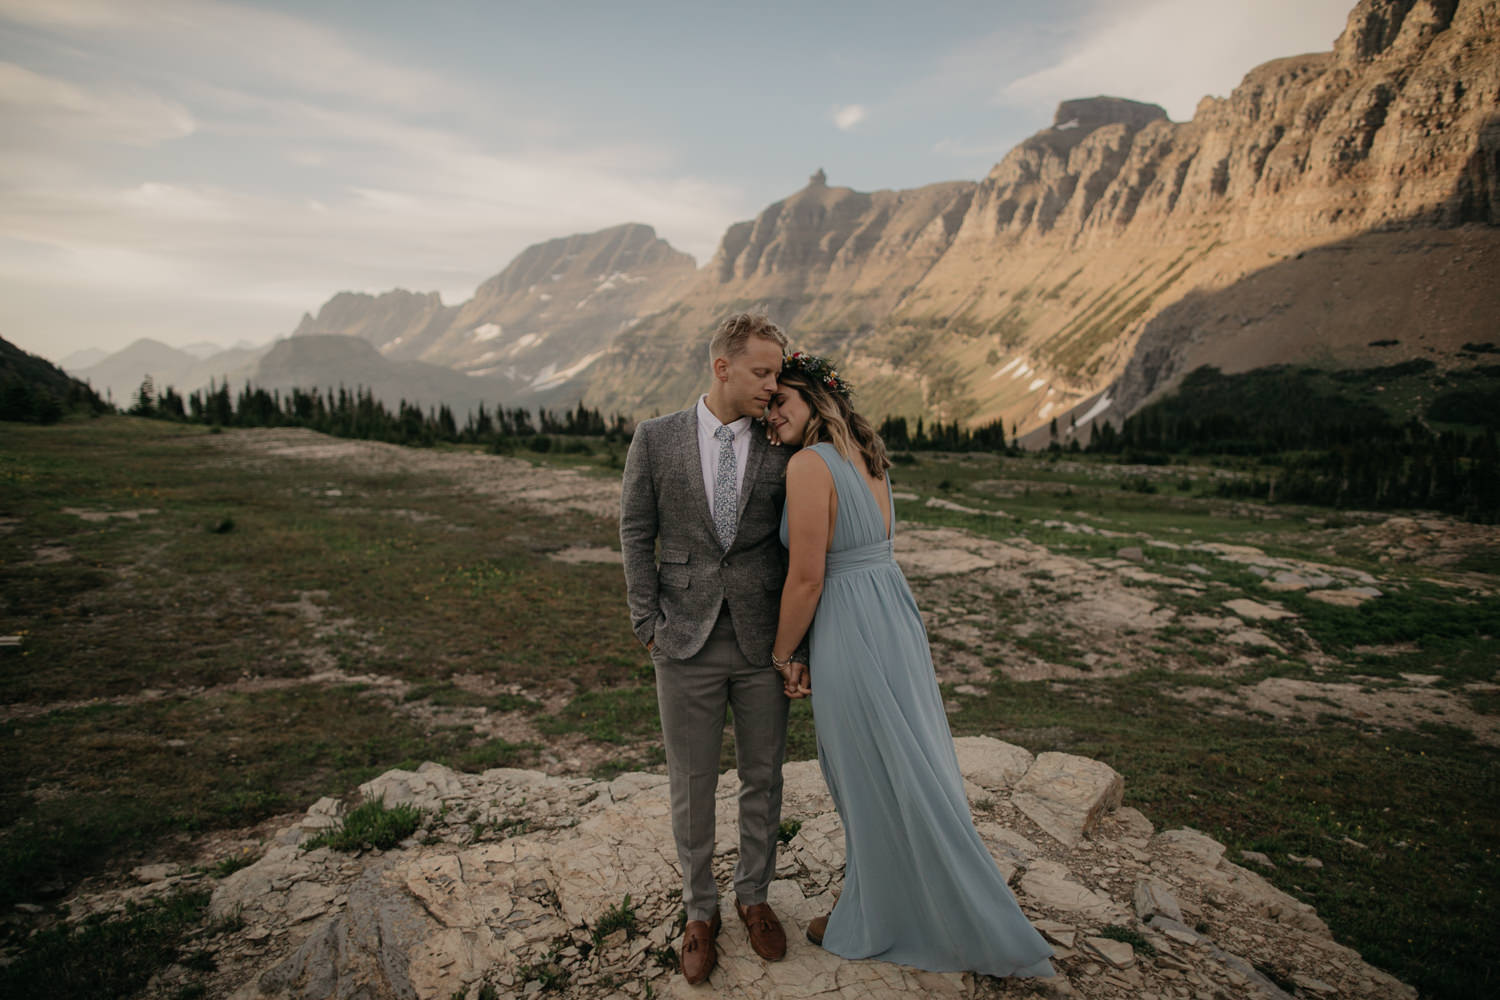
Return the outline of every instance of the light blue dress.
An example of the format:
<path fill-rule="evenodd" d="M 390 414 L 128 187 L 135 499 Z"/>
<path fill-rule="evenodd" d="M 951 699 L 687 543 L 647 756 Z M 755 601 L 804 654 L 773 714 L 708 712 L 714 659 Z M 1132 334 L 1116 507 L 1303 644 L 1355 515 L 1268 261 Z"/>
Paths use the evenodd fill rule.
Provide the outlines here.
<path fill-rule="evenodd" d="M 830 468 L 838 496 L 837 517 L 821 597 L 809 636 L 813 702 L 820 764 L 846 835 L 846 867 L 843 890 L 826 929 L 822 947 L 847 959 L 875 958 L 938 972 L 973 971 L 996 976 L 1051 976 L 1051 948 L 1023 915 L 996 864 L 974 828 L 923 625 L 914 598 L 894 558 L 881 509 L 857 468 L 827 442 L 812 447 Z M 789 531 L 785 511 L 780 532 L 786 545 Z"/>

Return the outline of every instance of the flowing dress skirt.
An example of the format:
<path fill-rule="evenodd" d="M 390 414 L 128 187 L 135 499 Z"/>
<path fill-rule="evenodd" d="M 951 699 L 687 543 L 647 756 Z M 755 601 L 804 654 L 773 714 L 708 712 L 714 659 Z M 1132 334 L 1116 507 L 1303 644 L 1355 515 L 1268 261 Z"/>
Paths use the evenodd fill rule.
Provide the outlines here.
<path fill-rule="evenodd" d="M 836 526 L 810 642 L 813 700 L 820 765 L 845 830 L 847 859 L 843 890 L 826 931 L 822 947 L 845 958 L 877 958 L 932 971 L 973 971 L 996 976 L 1051 976 L 1051 948 L 1025 917 L 973 824 L 925 633 L 916 603 L 895 559 L 880 507 L 857 470 L 829 444 L 813 446 L 832 470 L 839 498 Z"/>

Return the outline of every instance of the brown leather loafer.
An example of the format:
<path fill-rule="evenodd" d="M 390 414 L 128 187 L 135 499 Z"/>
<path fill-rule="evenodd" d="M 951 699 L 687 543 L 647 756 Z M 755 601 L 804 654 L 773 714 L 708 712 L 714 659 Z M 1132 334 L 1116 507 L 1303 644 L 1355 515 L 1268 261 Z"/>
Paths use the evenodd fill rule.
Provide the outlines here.
<path fill-rule="evenodd" d="M 768 903 L 753 904 L 748 907 L 736 900 L 736 908 L 747 929 L 752 949 L 766 961 L 779 961 L 786 955 L 786 937 L 781 924 Z"/>
<path fill-rule="evenodd" d="M 720 916 L 716 911 L 710 921 L 690 921 L 686 924 L 679 958 L 680 970 L 688 984 L 695 985 L 707 980 L 716 965 L 716 948 L 715 941 L 721 926 Z"/>
<path fill-rule="evenodd" d="M 831 914 L 814 918 L 809 924 L 806 931 L 806 938 L 815 945 L 821 946 Z"/>

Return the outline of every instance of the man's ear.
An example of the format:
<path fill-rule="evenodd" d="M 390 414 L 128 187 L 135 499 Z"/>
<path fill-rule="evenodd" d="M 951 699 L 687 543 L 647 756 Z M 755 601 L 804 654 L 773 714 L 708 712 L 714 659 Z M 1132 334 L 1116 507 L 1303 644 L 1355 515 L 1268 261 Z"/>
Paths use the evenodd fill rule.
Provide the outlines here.
<path fill-rule="evenodd" d="M 712 363 L 712 369 L 715 378 L 722 382 L 727 381 L 729 369 L 729 363 L 726 358 L 720 357 L 714 359 Z"/>

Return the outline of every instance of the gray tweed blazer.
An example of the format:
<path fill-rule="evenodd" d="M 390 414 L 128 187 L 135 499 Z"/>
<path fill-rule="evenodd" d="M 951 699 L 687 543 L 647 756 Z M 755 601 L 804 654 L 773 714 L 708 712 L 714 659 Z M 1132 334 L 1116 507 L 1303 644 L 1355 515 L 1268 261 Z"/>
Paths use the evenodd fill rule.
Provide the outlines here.
<path fill-rule="evenodd" d="M 785 470 L 791 449 L 775 448 L 753 427 L 742 489 L 737 533 L 727 552 L 720 547 L 704 486 L 699 453 L 696 409 L 691 408 L 639 423 L 629 449 L 622 484 L 620 534 L 629 609 L 634 633 L 644 643 L 651 640 L 668 657 L 685 660 L 698 652 L 706 642 L 723 603 L 727 600 L 740 649 L 751 663 L 769 665 L 778 621 L 780 598 L 787 568 L 787 554 L 780 542 L 779 531 L 785 496 Z"/>

